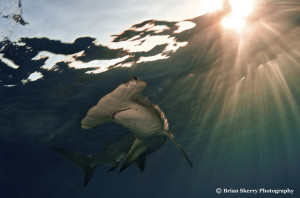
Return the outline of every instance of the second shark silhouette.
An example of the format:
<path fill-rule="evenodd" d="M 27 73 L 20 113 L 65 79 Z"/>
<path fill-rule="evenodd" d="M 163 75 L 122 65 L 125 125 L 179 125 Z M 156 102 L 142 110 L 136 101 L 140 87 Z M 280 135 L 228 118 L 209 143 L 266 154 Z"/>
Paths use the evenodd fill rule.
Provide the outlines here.
<path fill-rule="evenodd" d="M 183 155 L 192 168 L 192 163 L 180 145 L 175 139 L 173 134 L 169 132 L 168 122 L 163 112 L 158 106 L 153 104 L 148 100 L 141 96 L 141 91 L 148 85 L 144 82 L 136 77 L 120 85 L 110 93 L 101 98 L 97 105 L 90 109 L 81 123 L 82 128 L 87 129 L 94 128 L 106 122 L 112 121 L 125 127 L 130 130 L 130 134 L 125 137 L 115 144 L 108 146 L 98 155 L 94 157 L 77 152 L 71 151 L 53 146 L 53 149 L 62 154 L 84 169 L 85 173 L 85 185 L 89 182 L 96 166 L 101 165 L 108 165 L 112 171 L 117 166 L 120 161 L 124 158 L 120 171 L 121 172 L 134 162 L 139 165 L 140 169 L 144 170 L 144 162 L 146 155 L 153 152 L 159 148 L 164 144 L 166 138 L 169 138 L 177 147 Z"/>

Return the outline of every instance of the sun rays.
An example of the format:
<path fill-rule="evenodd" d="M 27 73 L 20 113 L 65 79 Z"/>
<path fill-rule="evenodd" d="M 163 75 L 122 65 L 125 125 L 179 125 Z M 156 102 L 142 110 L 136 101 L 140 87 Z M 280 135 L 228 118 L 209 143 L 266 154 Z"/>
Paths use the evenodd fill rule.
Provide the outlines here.
<path fill-rule="evenodd" d="M 246 26 L 246 18 L 252 13 L 254 5 L 254 1 L 256 0 L 242 0 L 244 1 L 238 0 L 230 0 L 229 3 L 231 7 L 231 11 L 229 15 L 224 18 L 221 23 L 223 27 L 235 30 L 239 32 Z"/>
<path fill-rule="evenodd" d="M 191 89 L 175 99 L 183 102 L 187 97 L 192 100 L 191 107 L 190 125 L 198 126 L 198 139 L 195 137 L 195 144 L 201 144 L 205 138 L 208 142 L 206 152 L 215 152 L 222 147 L 227 148 L 226 143 L 231 142 L 232 149 L 241 149 L 245 146 L 246 150 L 262 148 L 267 152 L 271 152 L 273 143 L 280 143 L 282 148 L 288 153 L 293 153 L 291 144 L 293 139 L 299 137 L 300 121 L 300 108 L 299 103 L 300 91 L 298 78 L 300 71 L 299 34 L 300 30 L 298 14 L 300 7 L 286 3 L 260 4 L 254 1 L 231 0 L 232 11 L 221 20 L 209 33 L 201 32 L 201 36 L 197 37 L 198 49 L 205 45 L 202 60 L 207 61 L 207 70 L 203 69 L 205 66 L 199 64 L 199 69 L 195 68 L 182 81 L 178 80 L 178 86 L 183 90 Z M 220 31 L 221 38 L 215 35 L 217 31 Z M 192 127 L 187 126 L 187 130 L 192 130 Z M 217 57 L 210 61 L 209 57 Z M 184 102 L 177 106 L 184 106 Z M 172 95 L 177 90 L 172 90 Z M 281 12 L 273 12 L 278 9 Z M 251 144 L 257 145 L 251 148 Z M 185 86 L 180 87 L 183 82 Z"/>
<path fill-rule="evenodd" d="M 221 25 L 225 28 L 231 29 L 236 31 L 239 32 L 244 28 L 246 27 L 246 23 L 247 17 L 252 14 L 252 13 L 254 9 L 254 4 L 256 0 L 225 0 L 227 1 L 221 0 L 203 0 L 201 4 L 201 13 L 205 13 L 212 12 L 223 9 L 228 7 L 232 8 L 229 14 L 221 20 Z"/>

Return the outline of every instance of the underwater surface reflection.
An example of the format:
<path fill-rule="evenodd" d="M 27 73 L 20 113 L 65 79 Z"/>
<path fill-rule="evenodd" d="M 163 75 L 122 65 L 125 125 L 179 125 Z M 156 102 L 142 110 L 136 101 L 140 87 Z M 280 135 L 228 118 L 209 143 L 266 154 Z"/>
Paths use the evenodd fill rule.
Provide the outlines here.
<path fill-rule="evenodd" d="M 5 197 L 118 197 L 122 196 L 141 197 L 219 197 L 215 188 L 258 188 L 295 189 L 294 196 L 300 188 L 299 184 L 300 172 L 299 168 L 300 82 L 300 4 L 293 1 L 274 1 L 257 1 L 243 28 L 238 31 L 223 26 L 221 22 L 230 13 L 230 9 L 226 8 L 184 21 L 171 21 L 149 20 L 137 24 L 117 35 L 109 45 L 105 46 L 92 37 L 81 37 L 70 43 L 44 37 L 20 38 L 17 42 L 5 37 L 0 43 L 0 122 L 1 126 L 0 141 L 0 179 L 1 193 Z M 97 154 L 103 147 L 105 142 L 116 142 L 128 134 L 128 130 L 112 123 L 108 123 L 98 128 L 87 131 L 81 129 L 80 122 L 88 109 L 97 103 L 99 99 L 110 92 L 116 87 L 136 75 L 149 84 L 143 93 L 150 101 L 162 108 L 169 122 L 169 128 L 184 148 L 194 165 L 191 170 L 170 142 L 166 142 L 164 146 L 146 158 L 144 173 L 140 173 L 137 167 L 131 166 L 121 173 L 107 171 L 105 167 L 99 167 L 87 187 L 81 189 L 83 175 L 79 169 L 51 150 L 51 146 L 57 145 L 86 153 Z M 12 19 L 20 25 L 29 25 L 22 22 L 22 13 L 18 10 L 18 20 L 12 16 L 1 15 L 3 20 Z"/>

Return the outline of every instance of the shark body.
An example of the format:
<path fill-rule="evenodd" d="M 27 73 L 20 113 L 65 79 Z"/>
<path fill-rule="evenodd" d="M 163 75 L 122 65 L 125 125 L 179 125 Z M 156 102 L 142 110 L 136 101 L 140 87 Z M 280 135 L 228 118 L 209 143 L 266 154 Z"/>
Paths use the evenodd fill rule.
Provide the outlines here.
<path fill-rule="evenodd" d="M 55 147 L 54 149 L 70 159 L 85 170 L 85 185 L 89 181 L 94 169 L 98 165 L 105 165 L 109 166 L 111 171 L 117 166 L 119 162 L 123 160 L 120 172 L 127 168 L 130 164 L 135 163 L 143 170 L 146 156 L 160 148 L 168 137 L 181 152 L 191 167 L 192 163 L 180 145 L 175 139 L 173 134 L 169 132 L 169 124 L 162 110 L 147 99 L 141 96 L 141 92 L 147 85 L 145 82 L 137 78 L 134 78 L 120 85 L 110 93 L 101 98 L 97 104 L 88 111 L 81 123 L 82 129 L 87 129 L 94 128 L 104 123 L 112 121 L 129 129 L 130 133 L 116 144 L 112 145 L 95 157 L 85 157 L 85 159 L 76 160 L 81 157 L 70 154 L 73 152 L 67 150 Z M 85 160 L 86 165 L 79 165 Z"/>

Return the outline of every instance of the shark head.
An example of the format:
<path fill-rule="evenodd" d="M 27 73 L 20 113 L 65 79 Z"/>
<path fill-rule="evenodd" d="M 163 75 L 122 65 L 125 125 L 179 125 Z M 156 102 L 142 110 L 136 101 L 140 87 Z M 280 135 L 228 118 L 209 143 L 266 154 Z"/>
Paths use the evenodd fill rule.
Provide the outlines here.
<path fill-rule="evenodd" d="M 115 97 L 119 97 L 120 100 L 125 100 L 125 101 L 129 99 L 135 99 L 135 97 L 139 95 L 143 89 L 145 89 L 147 85 L 147 83 L 143 81 L 136 77 L 135 77 L 130 80 L 123 83 L 116 88 L 111 94 Z"/>
<path fill-rule="evenodd" d="M 133 77 L 133 78 L 127 81 L 122 84 L 121 83 L 121 87 L 123 85 L 129 89 L 134 89 L 140 91 L 142 91 L 146 86 L 147 85 L 146 82 L 143 81 L 137 77 Z"/>
<path fill-rule="evenodd" d="M 96 105 L 89 110 L 84 118 L 81 122 L 81 127 L 84 129 L 91 129 L 96 127 L 109 121 L 106 117 L 104 113 L 99 109 L 98 105 Z"/>
<path fill-rule="evenodd" d="M 145 82 L 136 77 L 135 77 L 130 80 L 120 85 L 116 88 L 110 93 L 106 95 L 93 107 L 89 110 L 84 118 L 81 122 L 81 127 L 84 129 L 89 129 L 94 128 L 98 126 L 107 122 L 111 121 L 116 113 L 125 110 L 123 109 L 128 109 L 127 104 L 135 100 L 136 98 L 147 85 Z"/>

